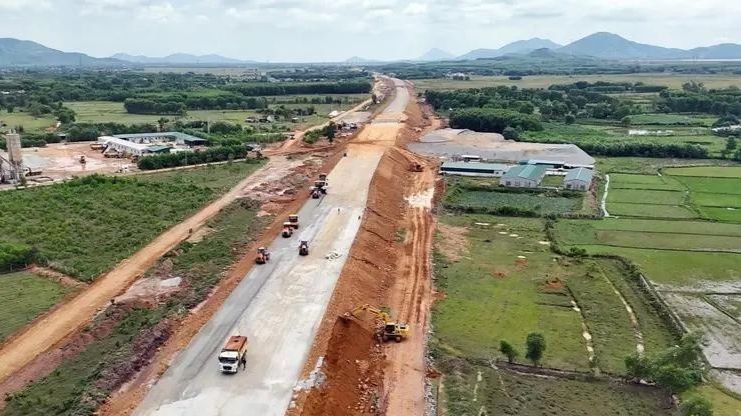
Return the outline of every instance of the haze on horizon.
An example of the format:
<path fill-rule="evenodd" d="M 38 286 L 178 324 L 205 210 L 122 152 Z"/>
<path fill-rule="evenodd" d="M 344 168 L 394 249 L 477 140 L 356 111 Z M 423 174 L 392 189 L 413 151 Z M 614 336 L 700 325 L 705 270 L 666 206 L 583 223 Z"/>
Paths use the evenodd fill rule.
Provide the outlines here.
<path fill-rule="evenodd" d="M 308 0 L 0 0 L 0 13 L 3 23 L 0 36 L 31 40 L 56 49 L 86 53 L 100 58 L 120 52 L 136 55 L 162 56 L 178 52 L 198 54 L 218 54 L 234 58 L 267 61 L 299 62 L 340 61 L 352 56 L 384 60 L 413 58 L 434 47 L 459 55 L 477 48 L 496 48 L 512 41 L 540 37 L 564 44 L 598 31 L 613 32 L 634 41 L 668 47 L 690 48 L 728 42 L 741 43 L 741 29 L 738 25 L 741 3 L 724 0 L 625 0 L 618 2 L 606 2 L 602 0 L 477 0 Z"/>

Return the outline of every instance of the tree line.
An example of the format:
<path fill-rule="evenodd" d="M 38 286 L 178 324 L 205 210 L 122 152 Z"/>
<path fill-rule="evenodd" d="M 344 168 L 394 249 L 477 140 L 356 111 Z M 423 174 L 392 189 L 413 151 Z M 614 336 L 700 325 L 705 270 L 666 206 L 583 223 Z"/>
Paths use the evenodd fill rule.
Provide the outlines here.
<path fill-rule="evenodd" d="M 194 152 L 182 152 L 167 154 L 162 154 L 146 156 L 139 159 L 137 163 L 138 168 L 142 170 L 153 170 L 167 168 L 200 164 L 232 160 L 237 159 L 246 158 L 249 152 L 248 148 L 242 145 L 235 145 L 231 146 L 221 146 L 209 148 L 205 150 Z"/>

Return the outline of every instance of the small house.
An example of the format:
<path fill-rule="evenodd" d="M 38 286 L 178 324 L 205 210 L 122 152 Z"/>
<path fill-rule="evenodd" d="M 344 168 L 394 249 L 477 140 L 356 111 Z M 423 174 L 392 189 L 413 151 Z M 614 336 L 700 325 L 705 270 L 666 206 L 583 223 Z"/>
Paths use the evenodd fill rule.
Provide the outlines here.
<path fill-rule="evenodd" d="M 440 173 L 444 175 L 478 176 L 485 177 L 500 177 L 504 175 L 509 168 L 509 165 L 492 163 L 470 162 L 453 162 L 445 161 L 440 168 Z"/>
<path fill-rule="evenodd" d="M 576 168 L 568 171 L 564 179 L 564 185 L 565 189 L 586 191 L 586 190 L 590 189 L 592 183 L 593 177 L 593 171 L 589 169 L 583 168 Z"/>
<path fill-rule="evenodd" d="M 513 187 L 534 188 L 539 186 L 546 174 L 547 168 L 541 165 L 518 165 L 509 169 L 500 179 L 500 184 L 507 187 Z"/>

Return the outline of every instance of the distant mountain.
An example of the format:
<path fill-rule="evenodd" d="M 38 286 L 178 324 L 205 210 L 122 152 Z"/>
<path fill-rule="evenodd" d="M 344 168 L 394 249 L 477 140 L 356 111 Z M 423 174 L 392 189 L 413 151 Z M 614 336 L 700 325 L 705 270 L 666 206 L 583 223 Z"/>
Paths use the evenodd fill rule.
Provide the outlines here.
<path fill-rule="evenodd" d="M 695 48 L 688 51 L 688 58 L 693 59 L 741 59 L 741 45 L 737 44 L 725 43 L 712 46 Z"/>
<path fill-rule="evenodd" d="M 416 59 L 418 61 L 440 61 L 453 59 L 454 55 L 446 51 L 442 50 L 438 48 L 432 48 L 424 54 Z"/>
<path fill-rule="evenodd" d="M 132 55 L 119 53 L 112 56 L 112 58 L 133 63 L 148 64 L 230 64 L 249 63 L 255 61 L 245 61 L 221 56 L 213 54 L 205 55 L 195 55 L 180 53 L 173 54 L 163 57 L 151 57 L 140 55 Z"/>
<path fill-rule="evenodd" d="M 123 62 L 115 59 L 105 58 L 94 58 L 82 53 L 66 52 L 61 51 L 47 47 L 35 42 L 10 38 L 0 38 L 0 66 L 113 66 L 125 64 Z"/>
<path fill-rule="evenodd" d="M 382 61 L 370 59 L 365 58 L 357 56 L 353 56 L 345 60 L 344 63 L 351 64 L 368 64 L 381 63 Z"/>
<path fill-rule="evenodd" d="M 467 60 L 493 58 L 509 54 L 526 54 L 535 50 L 544 48 L 549 49 L 555 49 L 562 46 L 547 39 L 535 38 L 525 40 L 520 40 L 505 45 L 498 49 L 476 49 L 458 57 L 457 59 Z"/>
<path fill-rule="evenodd" d="M 606 59 L 680 59 L 687 56 L 687 51 L 680 49 L 662 47 L 634 42 L 626 39 L 618 35 L 606 32 L 598 32 L 578 40 L 558 49 L 558 52 L 574 55 L 586 55 Z"/>
<path fill-rule="evenodd" d="M 498 49 L 498 51 L 501 55 L 510 54 L 524 54 L 540 49 L 556 49 L 563 46 L 548 39 L 543 39 L 535 37 L 527 40 L 516 41 L 508 44 Z"/>

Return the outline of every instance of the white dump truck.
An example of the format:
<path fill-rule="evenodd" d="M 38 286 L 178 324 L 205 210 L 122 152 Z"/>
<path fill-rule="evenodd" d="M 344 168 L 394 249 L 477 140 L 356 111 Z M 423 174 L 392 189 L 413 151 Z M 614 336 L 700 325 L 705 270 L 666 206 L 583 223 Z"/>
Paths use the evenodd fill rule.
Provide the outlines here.
<path fill-rule="evenodd" d="M 245 359 L 247 348 L 247 337 L 245 336 L 233 335 L 235 336 L 230 336 L 225 345 L 222 349 L 218 357 L 220 370 L 224 373 L 237 373 L 239 369 L 240 364 L 246 365 L 246 359 Z"/>

